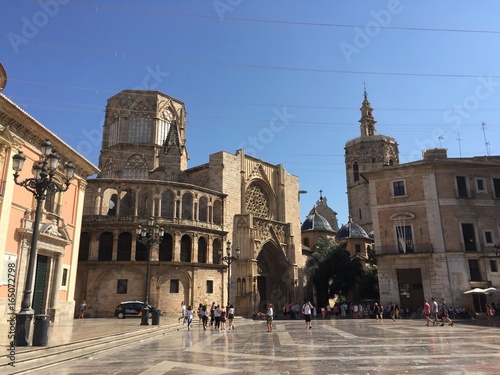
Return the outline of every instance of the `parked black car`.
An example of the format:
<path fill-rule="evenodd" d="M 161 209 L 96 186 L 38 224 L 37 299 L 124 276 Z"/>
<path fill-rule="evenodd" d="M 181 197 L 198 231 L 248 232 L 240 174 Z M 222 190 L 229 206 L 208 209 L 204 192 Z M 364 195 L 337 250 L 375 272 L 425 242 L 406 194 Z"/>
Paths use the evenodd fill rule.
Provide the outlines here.
<path fill-rule="evenodd" d="M 120 319 L 131 316 L 141 317 L 144 303 L 140 301 L 126 301 L 119 304 L 115 309 L 114 315 Z M 151 317 L 153 311 L 159 311 L 158 307 L 149 306 L 149 317 Z"/>

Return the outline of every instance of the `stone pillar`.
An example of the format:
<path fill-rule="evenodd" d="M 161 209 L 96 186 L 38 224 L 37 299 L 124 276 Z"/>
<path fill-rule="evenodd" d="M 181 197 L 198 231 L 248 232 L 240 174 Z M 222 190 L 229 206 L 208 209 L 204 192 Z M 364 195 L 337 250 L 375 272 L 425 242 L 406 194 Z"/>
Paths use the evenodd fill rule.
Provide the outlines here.
<path fill-rule="evenodd" d="M 116 261 L 117 260 L 118 242 L 119 244 L 118 238 L 116 232 L 112 232 L 113 234 L 112 254 L 112 261 Z"/>
<path fill-rule="evenodd" d="M 209 235 L 207 238 L 207 264 L 213 264 L 213 236 Z"/>
<path fill-rule="evenodd" d="M 173 239 L 172 260 L 173 261 L 180 261 L 181 242 L 180 244 L 181 233 L 178 231 L 174 231 Z"/>
<path fill-rule="evenodd" d="M 131 246 L 131 261 L 135 261 L 136 257 L 136 253 L 137 237 L 133 235 Z"/>
<path fill-rule="evenodd" d="M 196 249 L 198 248 L 197 243 L 198 245 L 198 236 L 197 234 L 193 234 L 191 244 L 191 262 L 197 262 Z"/>
<path fill-rule="evenodd" d="M 62 277 L 63 265 L 62 258 L 62 254 L 58 253 L 52 258 L 54 267 L 53 283 L 52 283 L 50 292 L 49 297 L 49 304 L 48 313 L 50 316 L 50 320 L 54 322 L 59 322 L 59 317 L 57 313 L 57 309 L 59 304 L 59 294 Z"/>
<path fill-rule="evenodd" d="M 89 260 L 94 260 L 92 261 L 98 260 L 98 259 L 99 239 L 95 237 L 97 237 L 97 233 L 93 232 L 90 232 L 90 243 L 89 256 Z"/>

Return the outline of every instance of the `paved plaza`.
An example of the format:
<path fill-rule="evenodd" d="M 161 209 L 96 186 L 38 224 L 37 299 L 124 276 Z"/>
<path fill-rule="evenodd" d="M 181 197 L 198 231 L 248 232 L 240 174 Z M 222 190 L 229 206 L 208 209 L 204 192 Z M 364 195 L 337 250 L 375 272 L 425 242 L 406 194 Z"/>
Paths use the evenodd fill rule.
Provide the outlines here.
<path fill-rule="evenodd" d="M 453 326 L 425 326 L 425 321 L 410 319 L 392 321 L 341 319 L 314 320 L 312 329 L 308 330 L 302 320 L 275 320 L 273 333 L 266 332 L 265 322 L 239 319 L 235 330 L 205 330 L 196 322 L 191 330 L 173 320 L 164 319 L 160 326 L 140 326 L 138 319 L 87 319 L 74 322 L 74 327 L 52 327 L 48 348 L 18 348 L 19 353 L 36 350 L 42 364 L 44 352 L 52 346 L 81 340 L 79 348 L 90 343 L 95 350 L 101 344 L 102 350 L 71 360 L 23 373 L 50 374 L 214 374 L 430 374 L 500 374 L 500 328 L 457 321 Z M 111 337 L 109 342 L 100 344 L 98 340 L 102 336 Z M 20 368 L 10 368 L 8 373 L 16 373 Z M 3 366 L 0 371 L 5 374 Z"/>

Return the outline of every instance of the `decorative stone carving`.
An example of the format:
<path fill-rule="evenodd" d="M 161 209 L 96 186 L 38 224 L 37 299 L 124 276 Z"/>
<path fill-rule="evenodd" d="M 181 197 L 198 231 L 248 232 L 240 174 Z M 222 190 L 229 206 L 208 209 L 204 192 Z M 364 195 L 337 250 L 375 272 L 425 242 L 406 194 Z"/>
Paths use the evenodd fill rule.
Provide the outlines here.
<path fill-rule="evenodd" d="M 252 214 L 257 217 L 268 218 L 270 214 L 269 209 L 269 199 L 267 194 L 259 184 L 253 183 L 247 188 L 245 195 L 246 207 L 247 212 Z"/>

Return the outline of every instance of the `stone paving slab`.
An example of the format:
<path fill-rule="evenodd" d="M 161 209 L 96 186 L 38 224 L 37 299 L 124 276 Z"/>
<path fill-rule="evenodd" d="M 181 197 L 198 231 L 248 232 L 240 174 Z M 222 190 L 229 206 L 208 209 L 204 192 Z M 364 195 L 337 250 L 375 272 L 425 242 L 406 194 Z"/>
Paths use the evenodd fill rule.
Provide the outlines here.
<path fill-rule="evenodd" d="M 137 327 L 137 339 L 126 346 L 38 371 L 37 374 L 203 374 L 365 374 L 473 374 L 500 374 L 500 328 L 493 326 L 482 326 L 455 322 L 454 327 L 446 326 L 426 327 L 423 320 L 400 320 L 396 321 L 346 320 L 318 320 L 313 322 L 313 329 L 307 329 L 303 321 L 275 321 L 273 332 L 267 333 L 264 321 L 239 320 L 235 330 L 204 330 L 195 324 L 191 331 L 184 326 L 142 341 L 140 327 Z"/>

